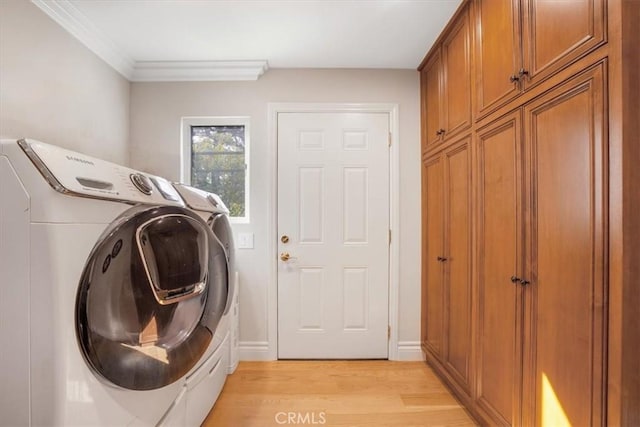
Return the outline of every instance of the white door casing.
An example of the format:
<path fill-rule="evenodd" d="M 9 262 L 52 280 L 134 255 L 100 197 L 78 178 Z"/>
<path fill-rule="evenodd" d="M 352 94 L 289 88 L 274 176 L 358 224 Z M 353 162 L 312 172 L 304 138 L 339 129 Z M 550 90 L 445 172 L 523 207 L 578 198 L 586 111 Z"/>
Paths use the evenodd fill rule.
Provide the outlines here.
<path fill-rule="evenodd" d="M 277 276 L 278 330 L 278 358 L 311 358 L 388 358 L 389 292 L 389 231 L 390 227 L 389 154 L 390 114 L 383 112 L 327 112 L 279 113 L 277 117 L 278 256 L 289 254 L 290 260 L 278 260 Z M 286 234 L 288 242 L 281 241 Z"/>

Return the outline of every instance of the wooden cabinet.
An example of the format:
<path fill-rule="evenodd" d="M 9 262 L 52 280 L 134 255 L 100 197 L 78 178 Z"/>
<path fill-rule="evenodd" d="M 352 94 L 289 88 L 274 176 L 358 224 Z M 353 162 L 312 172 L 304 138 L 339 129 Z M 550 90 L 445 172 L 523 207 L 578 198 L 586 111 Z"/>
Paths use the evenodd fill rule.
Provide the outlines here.
<path fill-rule="evenodd" d="M 606 17 L 604 0 L 549 1 L 543 0 L 475 0 L 476 33 L 475 56 L 477 71 L 477 103 L 476 110 L 479 118 L 510 100 L 523 91 L 548 78 L 589 52 L 606 42 Z"/>
<path fill-rule="evenodd" d="M 444 247 L 444 188 L 443 184 L 444 172 L 442 157 L 439 155 L 423 163 L 422 184 L 424 190 L 422 196 L 423 246 L 422 255 L 422 272 L 423 278 L 422 301 L 422 312 L 423 318 L 421 331 L 423 349 L 440 358 L 442 354 L 443 322 L 444 316 L 443 271 L 440 259 L 443 255 Z"/>
<path fill-rule="evenodd" d="M 444 182 L 445 196 L 445 219 L 444 223 L 445 237 L 444 255 L 441 263 L 443 267 L 445 280 L 444 293 L 445 299 L 444 334 L 446 346 L 443 356 L 445 367 L 452 376 L 465 390 L 469 392 L 471 345 L 471 210 L 470 196 L 471 192 L 470 171 L 470 137 L 467 137 L 444 152 L 445 178 Z"/>
<path fill-rule="evenodd" d="M 442 63 L 439 49 L 431 57 L 429 61 L 421 71 L 422 105 L 422 113 L 423 151 L 441 141 L 443 131 L 442 126 L 441 118 L 443 114 L 441 105 L 442 103 Z"/>
<path fill-rule="evenodd" d="M 471 320 L 471 237 L 470 137 L 466 136 L 445 150 L 431 157 L 423 163 L 423 253 L 423 282 L 422 303 L 423 315 L 422 340 L 424 350 L 443 367 L 466 393 L 470 392 Z"/>
<path fill-rule="evenodd" d="M 600 64 L 587 70 L 524 107 L 526 148 L 525 156 L 528 209 L 527 254 L 523 278 L 529 283 L 525 287 L 525 315 L 523 425 L 604 425 L 604 415 L 606 314 L 605 309 L 607 282 L 605 273 L 607 224 L 608 176 L 607 155 L 608 139 L 606 134 L 604 65 Z"/>
<path fill-rule="evenodd" d="M 640 20 L 640 1 L 575 0 L 465 0 L 418 69 L 422 72 L 423 178 L 423 275 L 422 336 L 427 361 L 482 425 L 542 426 L 547 425 L 640 425 L 640 374 L 638 369 L 638 274 L 640 263 L 636 262 L 640 239 L 639 191 L 640 134 L 638 78 L 640 34 L 635 27 Z M 468 19 L 472 56 L 465 54 L 464 19 Z M 427 117 L 432 118 L 430 132 L 445 129 L 445 133 L 426 138 Z M 437 89 L 437 98 L 427 101 L 427 81 Z M 464 83 L 453 70 L 471 69 Z M 472 106 L 469 125 L 464 107 Z M 472 206 L 472 216 L 464 216 L 465 207 Z M 464 257 L 464 245 L 471 249 L 471 256 Z M 466 288 L 461 277 L 470 276 Z M 466 83 L 472 96 L 466 97 Z"/>
<path fill-rule="evenodd" d="M 469 77 L 471 70 L 471 25 L 468 7 L 459 15 L 446 37 L 434 49 L 428 60 L 421 69 L 422 111 L 423 131 L 422 135 L 423 145 L 423 150 L 427 150 L 439 143 L 452 137 L 469 128 L 471 124 L 471 84 Z"/>
<path fill-rule="evenodd" d="M 604 64 L 598 64 L 519 109 L 479 129 L 476 136 L 478 165 L 478 242 L 477 361 L 475 405 L 489 418 L 489 424 L 530 425 L 600 425 L 604 424 L 605 302 L 606 281 L 604 268 L 606 247 L 607 143 L 604 109 Z"/>
<path fill-rule="evenodd" d="M 476 34 L 474 56 L 476 67 L 477 95 L 476 109 L 479 117 L 508 102 L 520 93 L 520 87 L 512 81 L 511 76 L 517 73 L 522 66 L 522 56 L 520 36 L 521 32 L 520 19 L 520 2 L 516 0 L 475 0 Z"/>
<path fill-rule="evenodd" d="M 478 245 L 478 285 L 476 331 L 477 365 L 476 376 L 476 403 L 491 419 L 491 424 L 514 425 L 519 420 L 522 383 L 523 295 L 524 289 L 512 280 L 523 270 L 524 255 L 523 158 L 521 119 L 521 110 L 516 111 L 479 129 L 476 138 L 477 149 Z"/>
<path fill-rule="evenodd" d="M 471 72 L 471 41 L 470 18 L 468 10 L 459 16 L 442 43 L 443 73 L 442 107 L 444 111 L 442 123 L 443 139 L 449 138 L 468 128 L 471 124 L 471 82 L 469 77 Z"/>
<path fill-rule="evenodd" d="M 535 85 L 573 62 L 581 56 L 606 42 L 606 21 L 605 0 L 550 1 L 546 0 L 522 0 L 522 27 L 523 68 L 528 73 L 523 80 L 525 88 Z"/>

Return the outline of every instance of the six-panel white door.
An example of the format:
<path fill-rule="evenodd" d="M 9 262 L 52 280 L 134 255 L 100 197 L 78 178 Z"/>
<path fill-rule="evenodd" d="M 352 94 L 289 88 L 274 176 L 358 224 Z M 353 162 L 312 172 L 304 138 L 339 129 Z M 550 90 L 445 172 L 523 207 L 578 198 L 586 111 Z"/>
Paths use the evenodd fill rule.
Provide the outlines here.
<path fill-rule="evenodd" d="M 278 113 L 278 357 L 282 359 L 347 359 L 388 357 L 389 209 L 389 113 Z"/>

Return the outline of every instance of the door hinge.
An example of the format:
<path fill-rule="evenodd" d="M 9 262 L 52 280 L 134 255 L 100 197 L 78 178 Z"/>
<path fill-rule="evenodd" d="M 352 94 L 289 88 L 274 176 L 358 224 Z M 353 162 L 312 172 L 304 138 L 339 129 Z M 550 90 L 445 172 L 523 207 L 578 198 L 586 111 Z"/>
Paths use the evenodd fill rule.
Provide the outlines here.
<path fill-rule="evenodd" d="M 388 235 L 388 242 L 390 246 L 392 238 L 392 234 L 391 230 L 389 230 Z"/>
<path fill-rule="evenodd" d="M 392 145 L 392 134 L 393 133 L 389 132 L 388 137 L 388 146 L 391 147 Z"/>
<path fill-rule="evenodd" d="M 391 328 L 389 324 L 388 327 L 387 334 L 388 340 L 390 340 L 391 334 Z"/>

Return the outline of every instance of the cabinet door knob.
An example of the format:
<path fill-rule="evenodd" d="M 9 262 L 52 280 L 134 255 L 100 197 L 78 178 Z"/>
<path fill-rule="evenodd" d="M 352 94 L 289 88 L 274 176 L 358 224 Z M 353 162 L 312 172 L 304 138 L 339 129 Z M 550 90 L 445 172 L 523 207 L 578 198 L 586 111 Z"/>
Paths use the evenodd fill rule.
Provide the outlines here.
<path fill-rule="evenodd" d="M 511 83 L 515 83 L 520 81 L 522 77 L 527 76 L 529 76 L 529 72 L 523 68 L 519 70 L 517 75 L 511 75 L 510 78 L 509 77 Z"/>
<path fill-rule="evenodd" d="M 521 281 L 521 279 L 515 276 L 512 276 L 510 280 L 511 280 L 512 283 L 517 283 Z"/>
<path fill-rule="evenodd" d="M 447 258 L 445 257 L 438 256 L 437 259 L 440 263 L 441 262 L 447 261 Z"/>
<path fill-rule="evenodd" d="M 529 282 L 531 281 L 529 281 L 525 279 L 520 279 L 520 284 L 524 286 L 525 286 L 531 283 Z"/>

